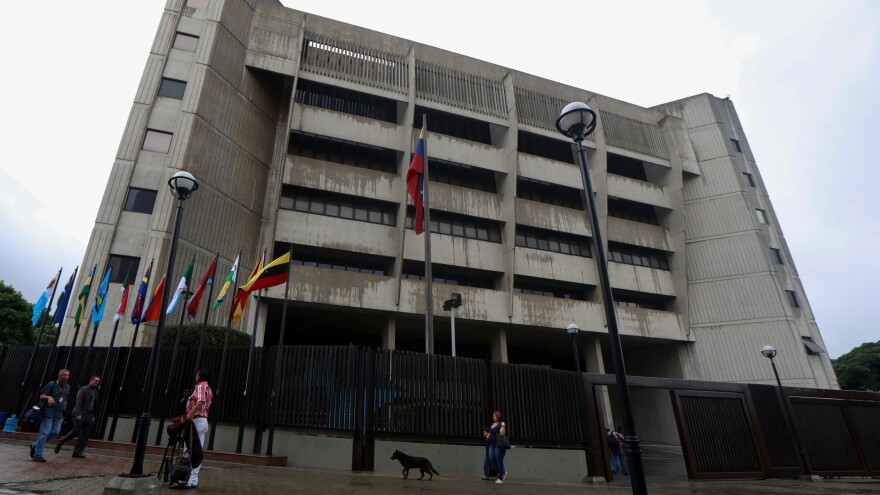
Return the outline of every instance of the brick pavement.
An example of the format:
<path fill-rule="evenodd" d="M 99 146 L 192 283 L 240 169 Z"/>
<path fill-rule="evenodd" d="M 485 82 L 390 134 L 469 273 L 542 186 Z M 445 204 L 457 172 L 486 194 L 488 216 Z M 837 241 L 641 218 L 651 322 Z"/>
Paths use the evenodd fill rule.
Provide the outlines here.
<path fill-rule="evenodd" d="M 435 476 L 434 481 L 403 480 L 399 473 L 356 473 L 345 471 L 230 465 L 216 462 L 204 464 L 199 490 L 190 493 L 260 495 L 269 493 L 318 494 L 388 494 L 392 493 L 428 495 L 441 494 L 470 495 L 502 494 L 507 495 L 545 494 L 550 495 L 597 493 L 605 495 L 626 495 L 632 491 L 624 482 L 595 485 L 537 480 L 517 479 L 514 472 L 505 484 L 499 485 L 476 478 L 459 476 Z M 0 440 L 0 495 L 50 494 L 69 495 L 92 495 L 102 493 L 103 488 L 112 477 L 130 469 L 131 456 L 110 451 L 87 451 L 88 459 L 72 459 L 69 451 L 56 456 L 48 450 L 47 463 L 40 464 L 29 461 L 27 442 Z M 860 478 L 838 479 L 811 483 L 794 480 L 763 480 L 690 482 L 667 478 L 648 479 L 650 495 L 690 494 L 695 495 L 764 495 L 842 494 L 847 495 L 880 494 L 880 480 Z M 159 466 L 155 456 L 149 456 L 144 468 L 154 472 Z M 178 492 L 165 488 L 162 493 L 171 494 Z"/>

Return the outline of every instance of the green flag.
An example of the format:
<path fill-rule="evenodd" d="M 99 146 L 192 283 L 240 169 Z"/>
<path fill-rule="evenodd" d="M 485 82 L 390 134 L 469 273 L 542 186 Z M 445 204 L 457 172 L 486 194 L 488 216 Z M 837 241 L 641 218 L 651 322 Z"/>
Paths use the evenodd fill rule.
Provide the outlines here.
<path fill-rule="evenodd" d="M 194 257 L 185 270 L 185 272 L 181 279 L 171 302 L 166 310 L 166 314 L 172 314 L 182 294 L 187 291 L 188 284 L 192 274 L 194 262 Z"/>
<path fill-rule="evenodd" d="M 90 292 L 90 286 L 92 278 L 96 269 L 96 264 L 91 270 L 78 296 L 79 302 L 78 308 L 75 317 L 75 325 L 78 327 L 81 323 L 83 312 L 86 302 L 86 300 Z"/>

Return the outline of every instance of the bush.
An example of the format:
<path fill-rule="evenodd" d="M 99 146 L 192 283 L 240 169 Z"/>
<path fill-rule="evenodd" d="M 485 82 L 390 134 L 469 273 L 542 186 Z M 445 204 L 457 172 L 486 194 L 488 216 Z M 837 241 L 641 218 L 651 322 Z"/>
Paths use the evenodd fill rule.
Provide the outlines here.
<path fill-rule="evenodd" d="M 223 347 L 225 335 L 227 331 L 225 327 L 213 325 L 206 325 L 199 323 L 184 325 L 180 340 L 180 347 L 198 347 L 200 342 L 202 328 L 205 328 L 205 347 Z M 228 345 L 231 347 L 238 347 L 249 346 L 251 337 L 247 333 L 231 329 L 229 330 Z M 162 347 L 170 348 L 174 346 L 175 341 L 179 327 L 176 325 L 171 327 L 166 327 L 163 333 L 161 343 Z"/>

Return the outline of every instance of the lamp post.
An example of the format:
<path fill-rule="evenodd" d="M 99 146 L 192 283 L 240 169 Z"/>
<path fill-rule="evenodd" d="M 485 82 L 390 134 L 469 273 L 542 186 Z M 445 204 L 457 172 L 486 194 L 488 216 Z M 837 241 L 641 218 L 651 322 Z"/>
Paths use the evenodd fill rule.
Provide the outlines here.
<path fill-rule="evenodd" d="M 184 202 L 198 187 L 198 183 L 190 172 L 180 171 L 173 175 L 168 182 L 172 194 L 178 199 L 178 203 L 165 279 L 155 339 L 147 370 L 147 379 L 141 412 L 137 426 L 139 430 L 133 464 L 129 473 L 129 477 L 144 477 L 143 465 L 150 424 L 152 419 L 150 414 L 158 370 L 158 364 L 161 339 L 166 317 L 166 307 L 169 301 L 169 291 L 179 234 L 179 228 L 182 216 Z"/>
<path fill-rule="evenodd" d="M 761 354 L 770 360 L 780 394 L 782 395 L 785 413 L 788 417 L 800 458 L 804 468 L 804 477 L 812 479 L 811 470 L 805 450 L 801 442 L 798 427 L 794 416 L 793 409 L 789 401 L 788 397 L 783 388 L 774 359 L 777 354 L 777 350 L 773 347 L 769 345 L 764 345 L 761 350 Z"/>
<path fill-rule="evenodd" d="M 456 357 L 455 325 L 455 309 L 462 305 L 461 293 L 451 293 L 451 299 L 445 301 L 443 305 L 443 309 L 451 312 L 451 334 L 452 356 Z"/>
<path fill-rule="evenodd" d="M 556 128 L 562 134 L 572 139 L 577 144 L 579 161 L 584 190 L 584 201 L 588 211 L 603 303 L 608 328 L 612 359 L 623 408 L 623 418 L 626 431 L 625 444 L 629 459 L 632 489 L 633 495 L 643 495 L 647 493 L 640 448 L 640 441 L 636 433 L 628 387 L 623 354 L 613 302 L 605 254 L 600 232 L 598 218 L 586 154 L 582 141 L 596 129 L 596 113 L 583 102 L 573 102 L 563 108 L 556 122 Z"/>

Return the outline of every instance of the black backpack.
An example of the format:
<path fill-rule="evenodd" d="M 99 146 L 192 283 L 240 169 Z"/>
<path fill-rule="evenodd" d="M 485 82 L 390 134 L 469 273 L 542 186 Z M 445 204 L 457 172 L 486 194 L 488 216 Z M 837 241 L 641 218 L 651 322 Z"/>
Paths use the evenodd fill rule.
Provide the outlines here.
<path fill-rule="evenodd" d="M 609 447 L 612 451 L 620 448 L 620 443 L 618 438 L 616 434 L 612 431 L 607 433 L 607 442 Z"/>

